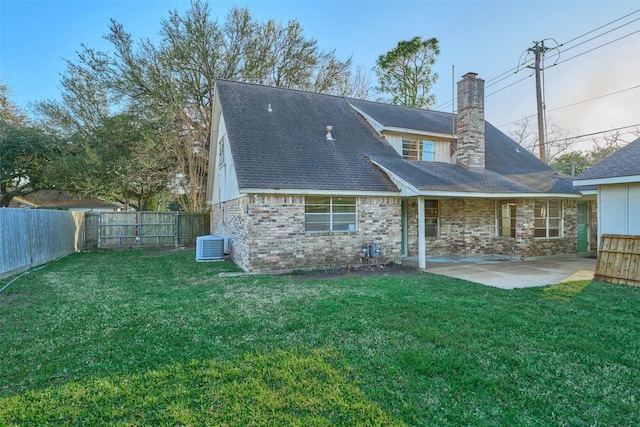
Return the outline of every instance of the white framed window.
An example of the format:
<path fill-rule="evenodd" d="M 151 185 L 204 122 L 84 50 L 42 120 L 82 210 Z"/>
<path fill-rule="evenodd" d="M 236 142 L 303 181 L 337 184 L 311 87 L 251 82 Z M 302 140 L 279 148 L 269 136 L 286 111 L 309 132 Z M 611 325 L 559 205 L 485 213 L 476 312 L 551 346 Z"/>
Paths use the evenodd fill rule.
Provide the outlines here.
<path fill-rule="evenodd" d="M 439 204 L 438 200 L 424 200 L 425 220 L 425 237 L 439 237 Z"/>
<path fill-rule="evenodd" d="M 516 238 L 516 202 L 512 200 L 503 200 L 497 202 L 497 237 L 507 237 Z"/>
<path fill-rule="evenodd" d="M 225 162 L 225 148 L 224 150 L 225 143 L 225 139 L 223 136 L 218 143 L 218 161 L 219 167 L 220 167 L 224 166 Z"/>
<path fill-rule="evenodd" d="M 352 197 L 308 196 L 305 200 L 305 232 L 309 233 L 318 232 L 345 232 L 356 231 L 357 218 L 356 205 L 356 198 Z"/>
<path fill-rule="evenodd" d="M 429 140 L 423 140 L 408 138 L 403 138 L 402 143 L 403 157 L 408 160 L 435 161 L 435 141 Z"/>
<path fill-rule="evenodd" d="M 534 204 L 534 238 L 558 238 L 563 236 L 563 217 L 562 200 L 536 200 Z"/>

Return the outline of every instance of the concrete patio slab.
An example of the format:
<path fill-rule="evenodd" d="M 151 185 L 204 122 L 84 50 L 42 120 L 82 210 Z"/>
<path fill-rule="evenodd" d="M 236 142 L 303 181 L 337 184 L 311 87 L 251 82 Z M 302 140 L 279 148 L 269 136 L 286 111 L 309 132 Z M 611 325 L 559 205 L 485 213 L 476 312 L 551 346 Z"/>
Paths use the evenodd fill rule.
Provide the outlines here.
<path fill-rule="evenodd" d="M 549 285 L 564 281 L 583 280 L 593 279 L 596 266 L 596 257 L 569 256 L 534 258 L 524 260 L 502 256 L 485 256 L 477 257 L 445 256 L 443 257 L 426 257 L 426 271 L 432 273 L 463 279 L 503 289 L 509 289 Z"/>

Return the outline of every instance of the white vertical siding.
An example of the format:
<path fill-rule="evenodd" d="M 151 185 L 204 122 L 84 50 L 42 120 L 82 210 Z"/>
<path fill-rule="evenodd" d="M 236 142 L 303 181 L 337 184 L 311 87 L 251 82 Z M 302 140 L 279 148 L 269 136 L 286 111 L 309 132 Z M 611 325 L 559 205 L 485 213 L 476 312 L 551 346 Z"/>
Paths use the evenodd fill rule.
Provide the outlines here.
<path fill-rule="evenodd" d="M 633 183 L 631 184 L 618 184 L 602 185 L 598 187 L 598 246 L 600 243 L 600 235 L 607 234 L 640 235 L 640 183 Z"/>
<path fill-rule="evenodd" d="M 435 141 L 435 161 L 440 162 L 451 163 L 450 142 L 439 140 L 425 136 L 405 135 L 384 133 L 385 138 L 395 150 L 397 152 L 402 156 L 402 141 L 403 137 Z"/>
<path fill-rule="evenodd" d="M 628 198 L 629 202 L 628 215 L 628 234 L 633 235 L 640 235 L 640 183 L 633 184 L 629 184 L 629 189 Z"/>
<path fill-rule="evenodd" d="M 213 195 L 212 200 L 214 204 L 227 201 L 238 198 L 240 192 L 231 151 L 224 121 L 224 116 L 221 115 L 218 133 L 219 137 L 218 144 L 224 144 L 224 164 L 220 164 L 219 147 L 217 153 L 215 153 L 215 164 L 213 170 L 215 176 L 213 180 Z"/>

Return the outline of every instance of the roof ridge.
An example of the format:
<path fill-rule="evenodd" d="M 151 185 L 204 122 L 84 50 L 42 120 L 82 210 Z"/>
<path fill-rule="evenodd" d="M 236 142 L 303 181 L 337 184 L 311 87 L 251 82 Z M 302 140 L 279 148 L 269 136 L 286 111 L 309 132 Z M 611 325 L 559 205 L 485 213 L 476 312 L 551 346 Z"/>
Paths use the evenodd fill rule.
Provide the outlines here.
<path fill-rule="evenodd" d="M 379 105 L 402 109 L 407 109 L 415 111 L 421 111 L 430 113 L 434 113 L 450 115 L 452 114 L 457 115 L 454 113 L 444 111 L 415 107 L 393 104 L 365 99 L 361 99 L 349 97 L 344 97 L 348 102 L 352 100 L 359 102 L 364 102 Z"/>
<path fill-rule="evenodd" d="M 334 95 L 321 92 L 313 92 L 313 91 L 295 88 L 282 87 L 264 84 L 259 83 L 239 81 L 227 79 L 220 78 L 216 78 L 216 82 L 219 81 L 250 86 L 253 86 L 277 90 L 294 92 L 306 94 L 316 95 L 320 95 L 333 98 L 345 100 L 349 98 L 339 95 Z"/>

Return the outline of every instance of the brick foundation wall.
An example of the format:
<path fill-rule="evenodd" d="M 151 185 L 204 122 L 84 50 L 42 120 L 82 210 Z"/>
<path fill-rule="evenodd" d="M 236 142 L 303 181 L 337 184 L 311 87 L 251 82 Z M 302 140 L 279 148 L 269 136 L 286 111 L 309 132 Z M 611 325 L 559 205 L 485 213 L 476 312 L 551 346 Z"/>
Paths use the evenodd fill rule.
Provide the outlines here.
<path fill-rule="evenodd" d="M 357 231 L 334 233 L 305 233 L 304 224 L 305 196 L 257 195 L 249 196 L 216 205 L 212 212 L 212 234 L 231 238 L 231 258 L 246 271 L 286 270 L 327 267 L 340 267 L 361 263 L 358 254 L 366 243 L 376 243 L 380 246 L 382 254 L 377 262 L 400 261 L 400 197 L 362 197 L 357 199 L 358 224 Z"/>

